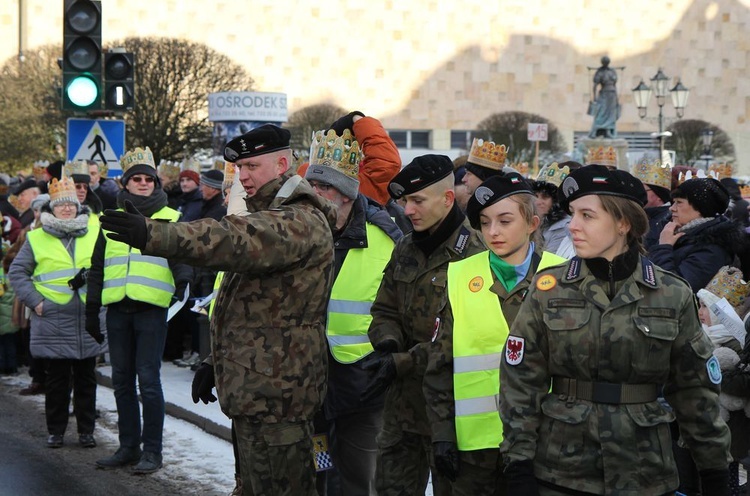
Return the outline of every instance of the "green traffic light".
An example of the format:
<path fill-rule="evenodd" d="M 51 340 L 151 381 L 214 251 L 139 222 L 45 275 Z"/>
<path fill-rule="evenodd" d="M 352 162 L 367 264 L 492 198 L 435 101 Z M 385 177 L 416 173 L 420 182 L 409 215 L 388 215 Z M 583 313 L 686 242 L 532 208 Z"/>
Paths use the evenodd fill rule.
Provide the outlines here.
<path fill-rule="evenodd" d="M 91 106 L 96 101 L 99 96 L 99 88 L 94 80 L 85 76 L 78 76 L 69 83 L 65 90 L 68 98 L 75 106 L 83 108 Z"/>

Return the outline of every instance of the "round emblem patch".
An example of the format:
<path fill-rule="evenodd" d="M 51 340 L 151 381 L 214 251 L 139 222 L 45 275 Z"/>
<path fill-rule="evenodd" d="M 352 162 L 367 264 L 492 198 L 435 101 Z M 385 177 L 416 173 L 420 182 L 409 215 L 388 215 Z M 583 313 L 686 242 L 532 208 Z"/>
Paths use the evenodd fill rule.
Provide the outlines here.
<path fill-rule="evenodd" d="M 484 283 L 483 279 L 481 276 L 477 276 L 473 278 L 472 278 L 469 283 L 469 290 L 472 292 L 476 292 L 480 291 L 483 287 Z"/>
<path fill-rule="evenodd" d="M 541 291 L 545 291 L 553 289 L 556 285 L 557 281 L 555 277 L 551 275 L 547 274 L 542 276 L 537 280 L 536 284 L 536 288 Z"/>

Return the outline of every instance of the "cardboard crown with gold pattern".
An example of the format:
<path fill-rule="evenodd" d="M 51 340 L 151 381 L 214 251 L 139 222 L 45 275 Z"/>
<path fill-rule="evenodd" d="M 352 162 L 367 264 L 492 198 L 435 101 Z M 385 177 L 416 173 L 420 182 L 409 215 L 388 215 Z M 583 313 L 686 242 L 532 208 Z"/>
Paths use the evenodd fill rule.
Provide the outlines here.
<path fill-rule="evenodd" d="M 63 168 L 63 173 L 66 177 L 70 178 L 74 175 L 81 175 L 90 176 L 88 163 L 84 160 L 79 160 L 75 161 L 70 161 L 66 162 Z"/>
<path fill-rule="evenodd" d="M 529 171 L 529 166 L 528 162 L 517 162 L 519 163 L 514 163 L 510 164 L 510 167 L 515 170 L 524 177 L 528 177 Z"/>
<path fill-rule="evenodd" d="M 585 165 L 594 164 L 617 168 L 618 162 L 617 154 L 614 148 L 610 146 L 608 147 L 601 146 L 597 147 L 593 147 L 588 149 L 585 161 Z"/>
<path fill-rule="evenodd" d="M 225 170 L 227 162 L 225 160 L 221 159 L 216 159 L 214 160 L 213 169 L 215 169 L 220 171 L 223 173 Z"/>
<path fill-rule="evenodd" d="M 230 162 L 225 162 L 224 177 L 222 188 L 224 190 L 231 187 L 234 181 L 236 171 L 236 167 L 234 163 Z"/>
<path fill-rule="evenodd" d="M 507 155 L 508 149 L 505 144 L 496 144 L 490 141 L 485 141 L 479 138 L 474 138 L 472 144 L 469 155 L 468 163 L 495 170 L 501 170 L 505 163 Z"/>
<path fill-rule="evenodd" d="M 66 202 L 78 203 L 75 185 L 74 181 L 70 177 L 64 166 L 61 181 L 54 177 L 48 185 L 48 192 L 50 196 L 50 207 L 53 207 L 58 204 Z"/>
<path fill-rule="evenodd" d="M 656 157 L 649 157 L 645 155 L 632 167 L 632 175 L 641 181 L 642 183 L 664 188 L 671 190 L 671 167 L 662 164 Z"/>
<path fill-rule="evenodd" d="M 710 164 L 707 170 L 707 175 L 717 180 L 720 180 L 724 178 L 732 178 L 733 169 L 730 164 L 722 163 L 714 163 Z"/>
<path fill-rule="evenodd" d="M 159 173 L 171 181 L 177 181 L 179 177 L 180 169 L 180 164 L 170 161 L 162 160 L 159 165 L 157 169 L 158 173 Z"/>
<path fill-rule="evenodd" d="M 559 187 L 567 176 L 570 174 L 570 170 L 568 166 L 560 168 L 557 162 L 552 163 L 544 166 L 540 171 L 536 179 L 537 182 L 544 182 Z"/>
<path fill-rule="evenodd" d="M 32 172 L 33 176 L 38 180 L 45 178 L 46 169 L 49 165 L 49 161 L 36 161 L 33 163 Z"/>
<path fill-rule="evenodd" d="M 705 289 L 720 298 L 726 298 L 727 302 L 736 309 L 742 305 L 750 293 L 750 286 L 746 281 L 742 279 L 742 271 L 735 267 L 723 266 L 709 283 Z"/>
<path fill-rule="evenodd" d="M 190 158 L 186 159 L 182 163 L 182 171 L 192 171 L 200 175 L 201 171 L 201 162 L 195 159 Z"/>
<path fill-rule="evenodd" d="M 359 144 L 354 138 L 349 129 L 345 129 L 342 136 L 338 136 L 334 130 L 330 129 L 327 133 L 321 130 L 315 132 L 312 137 L 312 141 L 310 151 L 310 165 L 321 165 L 333 167 L 340 172 L 354 179 L 358 179 L 359 167 L 362 156 Z"/>
<path fill-rule="evenodd" d="M 120 163 L 123 174 L 131 167 L 135 165 L 146 165 L 156 169 L 156 166 L 153 155 L 149 147 L 142 148 L 138 147 L 127 152 L 120 158 Z"/>

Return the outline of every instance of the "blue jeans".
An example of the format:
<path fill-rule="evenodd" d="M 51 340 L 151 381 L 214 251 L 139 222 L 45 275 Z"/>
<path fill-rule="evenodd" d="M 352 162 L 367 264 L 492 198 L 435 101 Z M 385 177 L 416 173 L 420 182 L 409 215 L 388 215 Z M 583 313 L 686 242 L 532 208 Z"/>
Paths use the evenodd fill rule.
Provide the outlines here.
<path fill-rule="evenodd" d="M 143 442 L 143 451 L 161 454 L 165 406 L 164 397 L 160 377 L 161 360 L 164 348 L 167 330 L 166 314 L 168 309 L 153 306 L 134 313 L 124 312 L 115 304 L 109 306 L 107 312 L 107 331 L 112 372 L 112 379 L 118 413 L 119 440 L 121 447 L 138 448 Z M 141 433 L 141 419 L 135 381 L 137 376 L 143 407 L 143 429 Z"/>

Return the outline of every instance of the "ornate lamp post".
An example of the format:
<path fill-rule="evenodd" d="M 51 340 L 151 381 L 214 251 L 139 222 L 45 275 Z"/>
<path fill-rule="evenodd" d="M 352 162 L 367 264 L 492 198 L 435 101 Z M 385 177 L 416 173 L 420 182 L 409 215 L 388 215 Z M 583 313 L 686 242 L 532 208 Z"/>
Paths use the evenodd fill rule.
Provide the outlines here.
<path fill-rule="evenodd" d="M 711 150 L 711 146 L 714 134 L 714 130 L 707 128 L 702 130 L 700 134 L 703 147 L 702 153 L 700 157 L 701 160 L 705 160 L 705 168 L 707 171 L 713 156 Z"/>
<path fill-rule="evenodd" d="M 640 83 L 633 89 L 634 99 L 639 111 L 639 117 L 642 119 L 646 118 L 648 105 L 650 101 L 652 93 L 656 95 L 657 104 L 659 108 L 658 121 L 658 134 L 660 150 L 660 158 L 663 157 L 664 147 L 664 139 L 668 134 L 664 132 L 664 123 L 663 108 L 666 102 L 667 93 L 669 93 L 678 119 L 683 117 L 689 94 L 689 89 L 678 80 L 674 87 L 670 91 L 668 88 L 669 77 L 664 74 L 660 67 L 657 74 L 650 79 L 652 86 L 650 87 L 641 79 Z"/>

